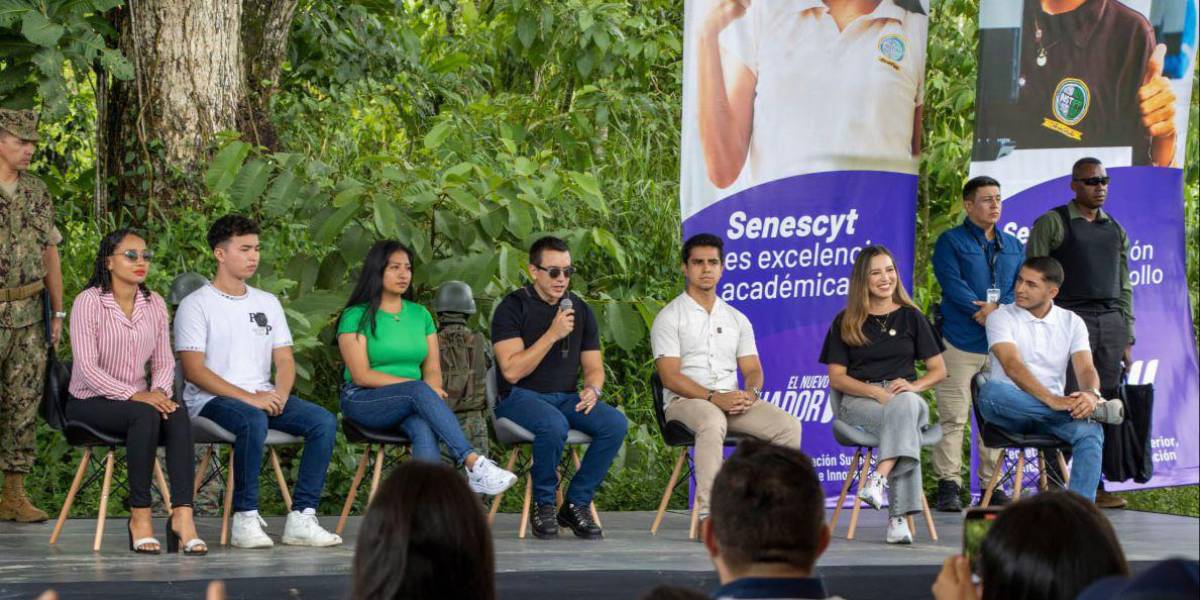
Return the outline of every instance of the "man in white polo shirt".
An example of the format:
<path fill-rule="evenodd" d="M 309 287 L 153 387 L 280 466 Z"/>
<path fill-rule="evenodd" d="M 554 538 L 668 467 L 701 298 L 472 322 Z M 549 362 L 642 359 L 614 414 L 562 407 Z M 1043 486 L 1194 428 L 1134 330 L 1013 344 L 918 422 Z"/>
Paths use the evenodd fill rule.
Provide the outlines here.
<path fill-rule="evenodd" d="M 759 398 L 763 377 L 752 326 L 746 316 L 719 298 L 715 292 L 723 270 L 723 241 L 715 235 L 702 233 L 689 238 L 684 245 L 682 253 L 686 290 L 663 308 L 656 317 L 650 334 L 657 372 L 664 384 L 665 419 L 682 423 L 695 434 L 696 509 L 701 516 L 707 515 L 712 484 L 722 462 L 723 443 L 728 430 L 799 450 L 801 434 L 800 422 L 781 409 Z M 737 375 L 740 370 L 745 385 L 739 389 Z"/>
<path fill-rule="evenodd" d="M 917 173 L 928 18 L 920 0 L 717 0 L 699 24 L 696 44 L 700 141 L 710 180 L 718 189 L 732 186 L 748 162 L 752 185 L 804 173 L 840 170 L 871 170 Z"/>
<path fill-rule="evenodd" d="M 1071 465 L 1069 489 L 1089 499 L 1094 499 L 1101 472 L 1103 433 L 1100 423 L 1120 423 L 1123 419 L 1123 406 L 1120 400 L 1103 400 L 1099 390 L 1099 376 L 1093 364 L 1086 325 L 1077 314 L 1054 305 L 1053 301 L 1064 279 L 1062 265 L 1052 257 L 1034 257 L 1026 260 L 1019 271 L 1015 286 L 1015 304 L 1003 305 L 988 317 L 986 328 L 991 357 L 991 379 L 979 390 L 979 410 L 987 421 L 1014 433 L 1044 433 L 1060 438 L 1071 445 L 1074 457 Z M 1073 369 L 1082 391 L 1063 396 L 1068 362 Z"/>

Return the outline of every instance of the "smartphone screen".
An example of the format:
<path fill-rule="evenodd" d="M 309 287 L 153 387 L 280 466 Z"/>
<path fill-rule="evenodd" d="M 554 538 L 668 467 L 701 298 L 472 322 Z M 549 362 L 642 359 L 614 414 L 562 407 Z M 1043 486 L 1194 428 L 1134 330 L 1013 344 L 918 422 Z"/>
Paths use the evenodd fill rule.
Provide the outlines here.
<path fill-rule="evenodd" d="M 967 510 L 964 517 L 963 544 L 963 555 L 970 561 L 973 574 L 975 571 L 975 561 L 978 556 L 982 541 L 1002 509 L 998 507 L 975 507 Z"/>

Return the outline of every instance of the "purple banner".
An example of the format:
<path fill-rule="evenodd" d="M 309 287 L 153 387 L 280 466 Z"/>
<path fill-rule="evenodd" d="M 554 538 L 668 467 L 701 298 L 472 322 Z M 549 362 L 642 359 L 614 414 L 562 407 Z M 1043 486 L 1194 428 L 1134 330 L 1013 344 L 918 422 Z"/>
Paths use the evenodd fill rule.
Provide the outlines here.
<path fill-rule="evenodd" d="M 838 495 L 852 455 L 832 438 L 832 413 L 827 400 L 828 380 L 826 368 L 818 360 L 824 337 L 834 316 L 844 308 L 853 261 L 863 246 L 881 243 L 893 251 L 905 286 L 911 288 L 917 177 L 909 174 L 864 171 L 803 174 L 763 184 L 726 198 L 688 218 L 683 223 L 684 237 L 703 232 L 714 233 L 726 240 L 725 272 L 717 291 L 719 296 L 745 313 L 753 323 L 765 376 L 763 397 L 798 418 L 803 424 L 802 447 L 812 457 L 829 496 Z"/>

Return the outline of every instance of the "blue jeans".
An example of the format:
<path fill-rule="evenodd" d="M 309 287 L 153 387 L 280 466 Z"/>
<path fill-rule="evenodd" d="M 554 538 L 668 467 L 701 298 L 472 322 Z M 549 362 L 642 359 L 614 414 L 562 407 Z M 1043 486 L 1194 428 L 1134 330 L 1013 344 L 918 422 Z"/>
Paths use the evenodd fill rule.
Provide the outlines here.
<path fill-rule="evenodd" d="M 270 416 L 264 411 L 239 400 L 225 397 L 214 397 L 203 406 L 199 415 L 213 421 L 236 436 L 234 447 L 234 487 L 233 510 L 238 512 L 258 510 L 258 481 L 268 428 L 303 437 L 305 442 L 294 492 L 292 509 L 298 511 L 309 508 L 317 509 L 335 442 L 337 422 L 333 414 L 317 405 L 291 395 L 279 416 Z"/>
<path fill-rule="evenodd" d="M 1100 481 L 1103 444 L 1103 427 L 1097 422 L 1073 419 L 1067 411 L 1057 411 L 1010 383 L 989 381 L 980 389 L 977 400 L 981 412 L 988 422 L 1015 433 L 1036 433 L 1053 435 L 1072 445 L 1073 458 L 1070 470 L 1070 490 L 1079 494 L 1090 500 L 1094 499 Z"/>
<path fill-rule="evenodd" d="M 422 381 L 408 381 L 377 388 L 366 388 L 347 383 L 343 384 L 341 392 L 341 406 L 344 417 L 363 427 L 386 431 L 402 429 L 412 442 L 411 450 L 414 458 L 431 462 L 440 462 L 441 454 L 438 444 L 439 440 L 446 444 L 457 463 L 462 464 L 468 455 L 475 452 L 466 439 L 453 412 L 429 385 Z"/>
<path fill-rule="evenodd" d="M 495 408 L 496 417 L 509 419 L 534 434 L 532 474 L 534 487 L 533 498 L 537 504 L 555 504 L 558 480 L 557 467 L 563 451 L 569 429 L 575 429 L 591 436 L 592 441 L 566 493 L 566 501 L 576 505 L 588 505 L 603 480 L 627 433 L 628 423 L 625 416 L 618 410 L 600 401 L 588 414 L 574 410 L 580 396 L 576 393 L 540 393 L 514 386 L 511 391 Z"/>

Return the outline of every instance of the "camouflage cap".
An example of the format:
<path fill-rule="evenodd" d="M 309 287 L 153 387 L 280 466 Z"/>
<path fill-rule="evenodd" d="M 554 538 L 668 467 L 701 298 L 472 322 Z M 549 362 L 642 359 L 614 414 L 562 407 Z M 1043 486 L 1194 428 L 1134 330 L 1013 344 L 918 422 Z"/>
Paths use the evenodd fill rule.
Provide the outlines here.
<path fill-rule="evenodd" d="M 37 125 L 38 121 L 38 113 L 32 110 L 0 109 L 0 130 L 4 130 L 21 139 L 28 141 L 38 141 Z"/>

